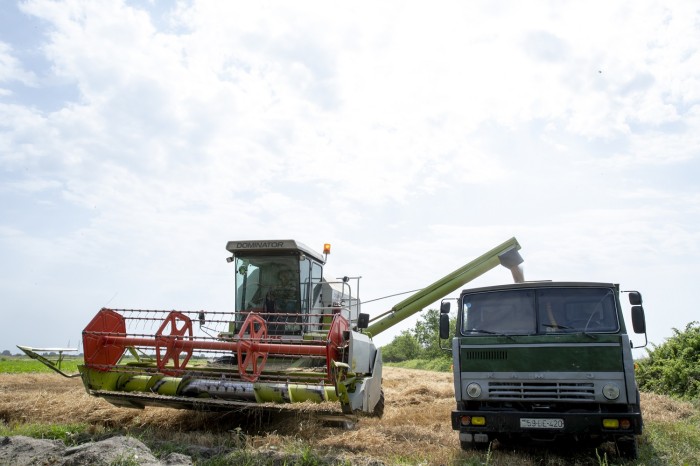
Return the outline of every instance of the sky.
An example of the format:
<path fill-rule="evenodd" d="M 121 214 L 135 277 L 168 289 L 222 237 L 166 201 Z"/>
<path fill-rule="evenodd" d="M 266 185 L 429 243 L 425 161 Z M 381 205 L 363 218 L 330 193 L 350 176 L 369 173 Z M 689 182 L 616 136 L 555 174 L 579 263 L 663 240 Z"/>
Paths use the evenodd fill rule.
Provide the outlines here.
<path fill-rule="evenodd" d="M 15 346 L 79 346 L 82 330 L 101 307 L 225 311 L 233 310 L 234 276 L 225 247 L 228 240 L 295 239 L 317 250 L 331 242 L 326 277 L 360 276 L 360 297 L 373 317 L 406 297 L 378 298 L 424 287 L 513 236 L 521 242 L 525 279 L 614 282 L 643 294 L 649 341 L 657 345 L 699 317 L 694 301 L 700 263 L 700 11 L 696 1 L 547 2 L 489 1 L 296 2 L 7 0 L 0 3 L 0 350 L 18 351 Z M 498 267 L 468 285 L 495 285 L 513 281 L 508 270 Z M 380 346 L 415 324 L 418 314 L 375 338 Z"/>

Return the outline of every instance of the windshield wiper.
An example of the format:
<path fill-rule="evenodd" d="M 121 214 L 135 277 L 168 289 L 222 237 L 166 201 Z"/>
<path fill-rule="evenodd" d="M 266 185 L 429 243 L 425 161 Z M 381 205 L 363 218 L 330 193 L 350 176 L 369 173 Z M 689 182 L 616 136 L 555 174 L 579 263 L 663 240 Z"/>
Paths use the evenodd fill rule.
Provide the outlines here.
<path fill-rule="evenodd" d="M 516 341 L 514 337 L 510 335 L 504 333 L 481 329 L 469 329 L 468 332 L 475 333 L 480 333 L 492 335 L 502 336 L 508 338 L 513 341 Z"/>
<path fill-rule="evenodd" d="M 573 330 L 578 331 L 574 333 L 579 333 L 584 335 L 592 339 L 597 339 L 597 336 L 594 335 L 584 330 L 577 329 L 575 328 L 562 325 L 554 324 L 542 324 L 542 326 L 549 328 L 559 329 L 566 330 Z"/>
<path fill-rule="evenodd" d="M 567 326 L 555 324 L 542 324 L 542 326 L 549 328 L 561 329 L 568 330 L 573 330 L 573 328 Z"/>

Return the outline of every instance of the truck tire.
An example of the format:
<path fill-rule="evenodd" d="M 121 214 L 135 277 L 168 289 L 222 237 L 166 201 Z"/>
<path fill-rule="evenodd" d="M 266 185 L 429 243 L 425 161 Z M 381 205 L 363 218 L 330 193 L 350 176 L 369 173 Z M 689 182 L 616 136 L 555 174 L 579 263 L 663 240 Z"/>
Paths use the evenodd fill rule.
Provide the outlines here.
<path fill-rule="evenodd" d="M 460 441 L 460 446 L 463 451 L 475 451 L 486 450 L 490 448 L 492 444 L 492 440 L 487 442 L 476 442 Z M 491 435 L 488 436 L 491 437 Z"/>
<path fill-rule="evenodd" d="M 638 444 L 636 435 L 630 437 L 623 437 L 616 439 L 616 445 L 618 453 L 621 458 L 630 459 L 638 459 Z"/>

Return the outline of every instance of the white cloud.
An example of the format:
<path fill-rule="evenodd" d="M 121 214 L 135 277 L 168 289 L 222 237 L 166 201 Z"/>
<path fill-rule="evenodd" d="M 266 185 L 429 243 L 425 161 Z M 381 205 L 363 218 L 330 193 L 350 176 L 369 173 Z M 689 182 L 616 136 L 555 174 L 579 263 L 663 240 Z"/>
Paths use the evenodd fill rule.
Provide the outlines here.
<path fill-rule="evenodd" d="M 697 263 L 698 189 L 689 172 L 697 167 L 700 145 L 697 11 L 692 2 L 660 2 L 561 4 L 381 3 L 244 4 L 200 2 L 180 3 L 171 10 L 155 4 L 32 0 L 19 4 L 23 13 L 42 20 L 41 55 L 51 65 L 35 70 L 29 57 L 0 35 L 0 81 L 14 85 L 0 95 L 0 191 L 5 209 L 0 221 L 0 248 L 25 265 L 2 293 L 19 304 L 36 276 L 68 306 L 84 282 L 93 284 L 88 296 L 76 298 L 84 305 L 102 304 L 118 292 L 114 302 L 227 307 L 232 295 L 223 246 L 229 238 L 294 237 L 310 245 L 334 242 L 330 267 L 339 275 L 363 275 L 363 296 L 370 298 L 423 286 L 513 235 L 520 237 L 532 277 L 643 281 L 634 262 L 672 270 L 669 260 Z M 56 108 L 29 100 L 21 86 L 52 94 L 52 82 L 69 83 L 76 95 Z M 508 271 L 498 271 L 478 283 L 509 280 Z"/>
<path fill-rule="evenodd" d="M 29 86 L 34 85 L 36 81 L 36 77 L 34 73 L 25 69 L 15 55 L 10 44 L 0 41 L 0 83 L 9 83 L 15 81 Z M 8 92 L 7 90 L 3 90 L 4 92 Z"/>

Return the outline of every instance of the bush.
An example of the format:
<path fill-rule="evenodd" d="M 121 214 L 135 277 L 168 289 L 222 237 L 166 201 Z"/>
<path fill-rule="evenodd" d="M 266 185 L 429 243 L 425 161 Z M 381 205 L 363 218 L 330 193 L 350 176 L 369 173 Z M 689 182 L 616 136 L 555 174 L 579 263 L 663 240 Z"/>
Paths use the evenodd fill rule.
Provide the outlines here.
<path fill-rule="evenodd" d="M 700 325 L 696 322 L 690 322 L 683 331 L 673 328 L 674 335 L 662 344 L 647 350 L 648 357 L 637 362 L 637 378 L 640 389 L 673 396 L 683 399 L 691 400 L 700 398 Z"/>

